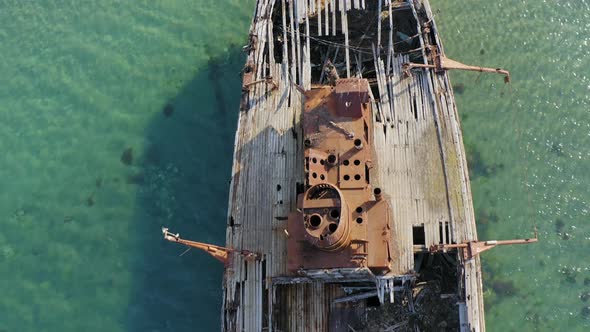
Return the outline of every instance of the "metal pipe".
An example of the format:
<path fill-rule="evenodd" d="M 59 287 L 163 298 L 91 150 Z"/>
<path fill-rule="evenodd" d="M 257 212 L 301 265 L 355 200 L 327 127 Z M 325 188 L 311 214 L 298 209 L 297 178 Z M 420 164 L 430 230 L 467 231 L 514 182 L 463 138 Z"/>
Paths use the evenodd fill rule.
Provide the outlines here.
<path fill-rule="evenodd" d="M 362 140 L 357 138 L 357 139 L 354 140 L 354 146 L 357 150 L 361 150 L 363 147 Z"/>
<path fill-rule="evenodd" d="M 376 202 L 377 201 L 381 201 L 383 199 L 382 194 L 382 193 L 381 189 L 377 187 L 378 188 L 375 188 L 373 192 L 375 197 Z"/>

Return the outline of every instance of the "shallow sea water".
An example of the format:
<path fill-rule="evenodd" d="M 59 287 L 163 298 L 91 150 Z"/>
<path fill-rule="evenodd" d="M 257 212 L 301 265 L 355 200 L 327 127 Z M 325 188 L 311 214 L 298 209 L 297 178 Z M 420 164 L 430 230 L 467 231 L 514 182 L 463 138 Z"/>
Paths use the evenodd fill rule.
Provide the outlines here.
<path fill-rule="evenodd" d="M 0 229 L 0 331 L 218 331 L 220 319 L 222 266 L 207 256 L 175 246 L 161 240 L 160 228 L 163 224 L 186 237 L 223 244 L 227 198 L 240 89 L 239 73 L 244 61 L 241 47 L 245 42 L 254 1 L 225 0 L 173 1 L 7 1 L 0 2 L 0 151 Z M 483 255 L 487 322 L 488 331 L 584 331 L 590 329 L 589 298 L 582 296 L 590 291 L 590 227 L 588 223 L 590 148 L 590 3 L 586 1 L 432 1 L 447 55 L 462 62 L 511 69 L 513 83 L 504 85 L 500 76 L 453 72 L 452 77 L 471 163 L 472 185 L 481 239 L 499 239 L 530 236 L 536 223 L 541 241 L 534 245 L 495 249 Z M 175 111 L 168 118 L 162 111 L 169 103 Z M 122 158 L 127 149 L 133 158 Z"/>
<path fill-rule="evenodd" d="M 510 69 L 512 84 L 504 85 L 500 76 L 460 72 L 450 74 L 453 84 L 462 88 L 455 91 L 465 140 L 469 155 L 473 193 L 480 239 L 502 239 L 531 236 L 534 225 L 538 228 L 540 243 L 530 245 L 497 248 L 482 255 L 486 306 L 486 323 L 488 331 L 586 331 L 590 329 L 590 283 L 590 225 L 588 221 L 590 210 L 590 62 L 590 1 L 450 1 L 432 0 L 431 4 L 438 13 L 436 18 L 448 56 L 466 63 Z"/>

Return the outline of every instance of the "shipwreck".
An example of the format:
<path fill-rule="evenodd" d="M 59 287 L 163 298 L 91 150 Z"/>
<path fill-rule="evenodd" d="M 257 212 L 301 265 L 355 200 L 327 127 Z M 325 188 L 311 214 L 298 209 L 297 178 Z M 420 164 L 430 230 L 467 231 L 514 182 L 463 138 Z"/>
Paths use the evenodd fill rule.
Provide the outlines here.
<path fill-rule="evenodd" d="M 452 69 L 497 73 L 510 81 L 508 70 L 465 65 L 446 58 L 428 1 L 352 0 L 258 0 L 256 5 L 248 41 L 237 133 L 228 212 L 226 246 L 219 246 L 187 240 L 163 228 L 164 238 L 206 251 L 224 263 L 222 326 L 223 331 L 485 331 L 485 326 L 479 253 L 498 245 L 530 243 L 537 240 L 478 241 L 467 166 L 458 114 L 447 72 Z"/>

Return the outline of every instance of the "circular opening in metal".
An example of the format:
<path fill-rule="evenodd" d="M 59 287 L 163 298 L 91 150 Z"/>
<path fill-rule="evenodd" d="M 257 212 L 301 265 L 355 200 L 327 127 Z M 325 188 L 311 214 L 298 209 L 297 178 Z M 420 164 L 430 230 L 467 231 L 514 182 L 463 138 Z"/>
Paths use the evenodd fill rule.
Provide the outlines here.
<path fill-rule="evenodd" d="M 346 182 L 347 181 L 350 179 L 350 176 L 348 175 L 344 175 L 343 178 Z"/>
<path fill-rule="evenodd" d="M 358 174 L 357 173 L 354 177 L 356 181 L 357 179 L 357 181 L 361 179 L 361 176 Z"/>
<path fill-rule="evenodd" d="M 338 193 L 337 189 L 333 186 L 329 184 L 319 184 L 312 187 L 307 191 L 305 199 L 310 200 L 322 199 L 333 198 L 338 200 L 338 204 L 340 204 L 340 196 Z"/>
<path fill-rule="evenodd" d="M 342 162 L 344 166 L 348 166 L 349 164 L 349 160 L 345 160 Z"/>
<path fill-rule="evenodd" d="M 317 178 L 317 173 L 313 172 L 315 173 L 312 173 L 312 177 L 315 178 Z"/>
<path fill-rule="evenodd" d="M 380 195 L 381 193 L 381 189 L 379 188 L 375 188 L 374 190 L 374 194 L 376 195 Z"/>
<path fill-rule="evenodd" d="M 354 141 L 354 145 L 357 146 L 357 147 L 362 145 L 362 143 L 361 139 L 355 139 Z"/>
<path fill-rule="evenodd" d="M 317 163 L 317 158 L 313 157 L 315 158 L 312 158 L 312 162 L 315 163 Z"/>
<path fill-rule="evenodd" d="M 363 220 L 363 219 L 359 217 L 359 218 L 356 219 L 356 221 L 358 224 L 362 224 Z"/>
<path fill-rule="evenodd" d="M 320 164 L 323 165 L 325 164 L 325 161 L 322 159 L 320 159 Z"/>
<path fill-rule="evenodd" d="M 360 206 L 356 208 L 356 212 L 358 213 L 362 213 L 363 212 L 363 208 Z"/>
<path fill-rule="evenodd" d="M 322 173 L 322 175 L 320 175 L 320 179 L 323 180 L 325 179 L 325 177 Z"/>
<path fill-rule="evenodd" d="M 336 156 L 334 155 L 329 155 L 327 159 L 328 163 L 333 164 L 336 162 Z"/>
<path fill-rule="evenodd" d="M 360 166 L 360 159 L 359 161 L 358 159 L 354 161 L 354 165 L 358 166 L 359 164 Z"/>
<path fill-rule="evenodd" d="M 332 224 L 329 224 L 328 229 L 330 233 L 334 233 L 337 229 L 338 228 L 338 224 L 334 223 L 330 223 Z"/>
<path fill-rule="evenodd" d="M 334 219 L 335 219 L 339 218 L 340 214 L 339 210 L 337 209 L 332 209 L 330 212 L 330 217 Z"/>
<path fill-rule="evenodd" d="M 318 215 L 312 215 L 309 220 L 309 222 L 312 227 L 317 227 L 321 224 L 322 220 L 322 218 Z"/>

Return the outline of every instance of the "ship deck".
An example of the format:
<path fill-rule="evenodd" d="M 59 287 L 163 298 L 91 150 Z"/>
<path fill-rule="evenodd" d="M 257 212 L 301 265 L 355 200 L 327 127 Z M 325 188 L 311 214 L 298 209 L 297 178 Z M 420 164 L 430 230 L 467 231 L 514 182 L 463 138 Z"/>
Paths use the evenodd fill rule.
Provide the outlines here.
<path fill-rule="evenodd" d="M 394 243 L 400 255 L 394 263 L 394 274 L 401 277 L 414 275 L 416 254 L 434 244 L 463 242 L 477 239 L 467 167 L 459 119 L 448 75 L 429 69 L 413 70 L 409 78 L 403 71 L 403 63 L 425 61 L 427 48 L 432 44 L 442 49 L 428 0 L 401 2 L 358 0 L 258 0 L 252 22 L 245 75 L 251 75 L 244 89 L 236 138 L 227 224 L 227 246 L 261 253 L 261 259 L 252 261 L 234 254 L 225 271 L 222 328 L 227 331 L 349 331 L 367 316 L 368 303 L 339 301 L 348 294 L 338 283 L 286 282 L 287 268 L 287 216 L 295 209 L 299 185 L 303 184 L 302 135 L 299 125 L 303 102 L 302 91 L 326 80 L 320 70 L 327 58 L 336 59 L 346 77 L 367 77 L 373 86 L 374 144 L 380 160 L 370 175 L 389 197 L 394 213 Z M 479 257 L 465 261 L 459 256 L 458 313 L 462 331 L 485 331 Z M 365 15 L 364 25 L 360 25 L 359 15 Z"/>

